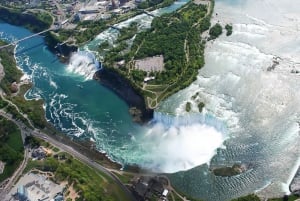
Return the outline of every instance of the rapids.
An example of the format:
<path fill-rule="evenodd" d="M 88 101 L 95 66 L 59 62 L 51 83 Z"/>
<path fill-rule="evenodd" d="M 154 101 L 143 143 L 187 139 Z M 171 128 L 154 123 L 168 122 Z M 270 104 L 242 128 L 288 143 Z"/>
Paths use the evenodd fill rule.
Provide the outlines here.
<path fill-rule="evenodd" d="M 220 149 L 212 160 L 211 165 L 221 165 L 230 166 L 235 163 L 241 163 L 249 165 L 249 170 L 238 176 L 223 178 L 213 176 L 205 165 L 183 173 L 179 173 L 171 176 L 175 186 L 191 195 L 209 200 L 227 200 L 259 190 L 259 194 L 263 197 L 281 196 L 285 193 L 289 193 L 288 186 L 299 164 L 300 152 L 300 138 L 299 131 L 300 109 L 299 75 L 300 65 L 300 31 L 299 27 L 300 23 L 300 1 L 287 0 L 250 0 L 243 1 L 235 0 L 218 0 L 216 4 L 213 22 L 219 22 L 224 26 L 228 23 L 233 23 L 233 35 L 227 38 L 224 33 L 219 39 L 207 43 L 206 54 L 206 66 L 200 70 L 198 78 L 191 86 L 168 99 L 161 107 L 165 111 L 169 111 L 179 115 L 183 111 L 173 108 L 183 108 L 186 101 L 193 101 L 191 97 L 197 91 L 202 100 L 206 103 L 206 110 L 227 124 L 229 138 L 224 144 L 227 149 Z"/>
<path fill-rule="evenodd" d="M 233 35 L 229 37 L 223 35 L 216 40 L 207 43 L 206 54 L 206 65 L 200 70 L 198 78 L 191 86 L 164 101 L 155 112 L 153 121 L 145 126 L 134 124 L 128 112 L 128 106 L 113 93 L 92 80 L 91 76 L 96 69 L 90 56 L 74 57 L 69 65 L 62 64 L 43 46 L 43 37 L 36 37 L 20 43 L 16 49 L 16 58 L 18 66 L 24 71 L 26 77 L 34 83 L 34 87 L 26 94 L 27 98 L 43 98 L 45 102 L 46 117 L 54 126 L 73 138 L 88 139 L 94 141 L 99 151 L 106 152 L 110 158 L 124 164 L 137 164 L 148 169 L 161 172 L 174 173 L 169 175 L 174 186 L 189 195 L 209 201 L 224 201 L 259 190 L 262 195 L 267 196 L 281 195 L 287 191 L 287 187 L 299 163 L 300 148 L 299 144 L 300 98 L 299 88 L 300 54 L 299 12 L 300 2 L 291 0 L 216 0 L 214 22 L 219 21 L 222 25 L 233 23 Z M 231 165 L 238 162 L 246 164 L 250 167 L 245 173 L 232 177 L 215 177 L 209 170 L 209 165 Z M 0 38 L 10 41 L 30 35 L 28 30 L 0 22 Z M 114 41 L 118 34 L 116 30 L 108 29 L 97 36 L 93 41 L 80 49 L 94 52 L 98 45 L 106 40 Z M 153 18 L 141 15 L 115 26 L 123 27 L 136 20 L 141 30 L 149 26 Z M 152 13 L 158 14 L 173 11 L 188 1 L 182 0 L 167 8 Z M 194 100 L 205 102 L 204 113 L 197 112 L 197 104 Z M 185 107 L 187 101 L 192 102 L 192 112 L 186 114 Z M 192 98 L 198 92 L 197 99 Z"/>

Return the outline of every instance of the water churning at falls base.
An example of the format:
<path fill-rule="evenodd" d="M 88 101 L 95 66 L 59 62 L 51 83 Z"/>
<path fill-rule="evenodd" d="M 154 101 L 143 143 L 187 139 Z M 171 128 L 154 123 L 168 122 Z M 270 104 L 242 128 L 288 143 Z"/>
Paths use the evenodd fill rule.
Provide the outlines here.
<path fill-rule="evenodd" d="M 206 51 L 206 65 L 199 73 L 198 79 L 189 87 L 164 101 L 155 112 L 153 121 L 143 127 L 133 123 L 128 112 L 128 106 L 112 92 L 91 79 L 95 67 L 88 56 L 68 65 L 63 64 L 43 45 L 43 37 L 37 37 L 19 44 L 15 51 L 18 65 L 34 83 L 34 87 L 26 94 L 27 98 L 44 98 L 47 120 L 71 137 L 94 140 L 99 150 L 107 153 L 112 159 L 124 163 L 137 164 L 156 171 L 175 173 L 169 176 L 176 187 L 189 195 L 207 200 L 226 200 L 255 191 L 267 186 L 271 195 L 285 190 L 299 158 L 299 95 L 298 89 L 299 77 L 296 73 L 299 69 L 299 42 L 297 26 L 298 13 L 292 9 L 300 7 L 295 1 L 293 7 L 283 1 L 258 1 L 218 0 L 215 5 L 219 18 L 214 14 L 213 20 L 233 24 L 234 32 L 230 37 L 223 36 L 215 41 L 208 43 Z M 243 174 L 232 177 L 217 177 L 212 174 L 208 165 L 199 165 L 209 163 L 213 165 L 231 165 L 235 163 L 246 163 L 250 168 Z M 11 40 L 32 34 L 25 29 L 1 23 L 1 38 Z M 116 39 L 118 32 L 109 28 L 81 49 L 93 52 L 102 41 Z M 150 25 L 151 17 L 145 15 L 135 17 L 141 29 Z M 198 92 L 198 99 L 206 104 L 203 114 L 198 112 L 192 97 Z M 268 16 L 266 10 L 270 5 L 277 11 L 275 16 Z M 192 113 L 184 112 L 187 101 L 192 103 Z M 135 19 L 130 20 L 115 26 L 124 26 Z M 174 5 L 179 7 L 186 2 L 182 1 Z M 34 44 L 42 44 L 31 49 Z M 273 68 L 276 62 L 280 63 Z"/>

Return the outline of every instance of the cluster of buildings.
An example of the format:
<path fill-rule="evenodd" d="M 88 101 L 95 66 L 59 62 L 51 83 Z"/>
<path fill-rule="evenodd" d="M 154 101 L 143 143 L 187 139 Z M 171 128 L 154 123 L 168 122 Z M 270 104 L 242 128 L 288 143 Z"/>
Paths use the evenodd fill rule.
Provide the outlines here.
<path fill-rule="evenodd" d="M 164 179 L 159 177 L 140 177 L 137 181 L 133 182 L 133 184 L 131 188 L 131 190 L 138 201 L 158 200 L 163 201 L 167 200 L 167 196 L 169 192 L 170 191 L 166 188 L 165 188 L 167 181 L 164 182 Z"/>
<path fill-rule="evenodd" d="M 33 170 L 28 173 L 22 176 L 15 186 L 11 190 L 9 194 L 6 197 L 5 201 L 60 201 L 64 201 L 64 193 L 66 188 L 66 184 L 57 184 L 50 179 L 54 177 L 53 173 L 48 172 L 44 172 L 37 170 Z M 42 146 L 34 148 L 30 151 L 31 153 L 31 158 L 34 160 L 42 160 L 48 156 L 52 155 L 52 151 Z"/>
<path fill-rule="evenodd" d="M 63 193 L 64 193 L 65 186 L 61 185 L 59 185 L 53 182 L 47 177 L 43 175 L 39 174 L 28 173 L 22 177 L 21 178 L 12 190 L 11 198 L 8 200 L 19 201 L 63 201 L 64 199 Z"/>
<path fill-rule="evenodd" d="M 31 152 L 31 156 L 32 158 L 37 160 L 41 160 L 48 156 L 52 154 L 51 151 L 50 151 L 47 149 L 41 146 L 37 148 L 32 150 Z"/>
<path fill-rule="evenodd" d="M 112 14 L 120 14 L 125 13 L 137 7 L 133 0 L 129 1 L 130 0 L 98 0 L 96 1 L 90 1 L 89 3 L 82 5 L 76 14 L 76 18 L 80 20 L 86 20 L 105 19 L 110 18 Z"/>
<path fill-rule="evenodd" d="M 12 7 L 34 9 L 41 9 L 45 10 L 50 13 L 56 18 L 55 25 L 64 25 L 64 28 L 69 29 L 75 28 L 72 22 L 92 20 L 107 19 L 114 15 L 125 13 L 137 7 L 137 5 L 146 0 L 87 0 L 83 1 L 77 0 L 13 0 L 15 1 L 0 0 L 0 4 L 6 6 Z"/>

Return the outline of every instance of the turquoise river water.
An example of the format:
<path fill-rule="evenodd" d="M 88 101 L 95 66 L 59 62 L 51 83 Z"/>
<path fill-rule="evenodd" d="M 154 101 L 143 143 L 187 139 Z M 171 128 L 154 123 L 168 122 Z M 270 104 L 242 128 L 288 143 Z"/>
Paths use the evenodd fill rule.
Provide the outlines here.
<path fill-rule="evenodd" d="M 296 86 L 299 81 L 297 75 L 290 73 L 292 66 L 297 70 L 300 62 L 297 45 L 299 30 L 293 28 L 300 16 L 292 9 L 300 5 L 290 0 L 294 7 L 290 7 L 282 0 L 249 1 L 229 0 L 217 0 L 213 22 L 233 23 L 234 33 L 231 37 L 222 36 L 214 42 L 208 42 L 206 50 L 206 65 L 199 73 L 198 79 L 191 86 L 167 99 L 154 111 L 154 120 L 143 126 L 133 123 L 126 103 L 111 91 L 92 79 L 96 65 L 90 65 L 93 56 L 75 53 L 68 64 L 61 63 L 56 56 L 47 50 L 42 35 L 19 43 L 15 50 L 15 57 L 18 65 L 24 73 L 23 79 L 28 79 L 35 84 L 25 97 L 29 99 L 42 98 L 45 102 L 46 119 L 56 127 L 70 137 L 95 141 L 98 150 L 107 153 L 110 158 L 123 164 L 135 164 L 159 172 L 168 173 L 175 187 L 189 195 L 209 201 L 223 201 L 265 188 L 269 190 L 263 194 L 272 196 L 287 192 L 287 186 L 299 162 L 299 131 L 298 124 L 300 113 L 299 105 L 300 95 Z M 231 165 L 235 163 L 244 163 L 251 168 L 239 176 L 222 178 L 212 175 L 208 165 Z M 114 29 L 108 29 L 101 33 L 92 41 L 79 49 L 93 53 L 101 60 L 103 55 L 94 52 L 98 45 L 105 41 L 114 42 L 119 33 Z M 29 30 L 0 22 L 0 38 L 9 42 L 32 34 Z M 115 25 L 120 28 L 128 25 L 133 21 L 138 23 L 140 30 L 148 28 L 153 18 L 144 14 Z M 158 15 L 176 10 L 186 3 L 186 0 L 179 0 L 169 7 L 154 11 L 153 14 Z M 197 112 L 197 105 L 191 97 L 199 91 L 199 99 L 207 104 L 202 114 Z M 280 65 L 272 72 L 266 71 L 276 57 L 280 57 Z M 271 4 L 279 11 L 275 17 L 264 15 Z M 192 102 L 192 113 L 186 113 L 184 109 L 187 101 Z M 291 35 L 296 44 L 290 42 Z"/>

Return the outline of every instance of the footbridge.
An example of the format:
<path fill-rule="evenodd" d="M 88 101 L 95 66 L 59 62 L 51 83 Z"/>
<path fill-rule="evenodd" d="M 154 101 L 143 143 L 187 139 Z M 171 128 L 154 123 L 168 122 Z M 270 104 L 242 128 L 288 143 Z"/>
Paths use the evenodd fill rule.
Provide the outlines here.
<path fill-rule="evenodd" d="M 54 28 L 50 28 L 45 30 L 31 35 L 18 40 L 12 42 L 6 45 L 0 46 L 0 49 L 6 48 L 7 47 L 16 45 L 20 42 L 31 38 L 42 34 L 52 30 L 54 30 Z"/>
<path fill-rule="evenodd" d="M 157 16 L 146 10 L 140 9 L 140 11 L 143 11 L 141 12 L 151 17 L 157 17 Z"/>

